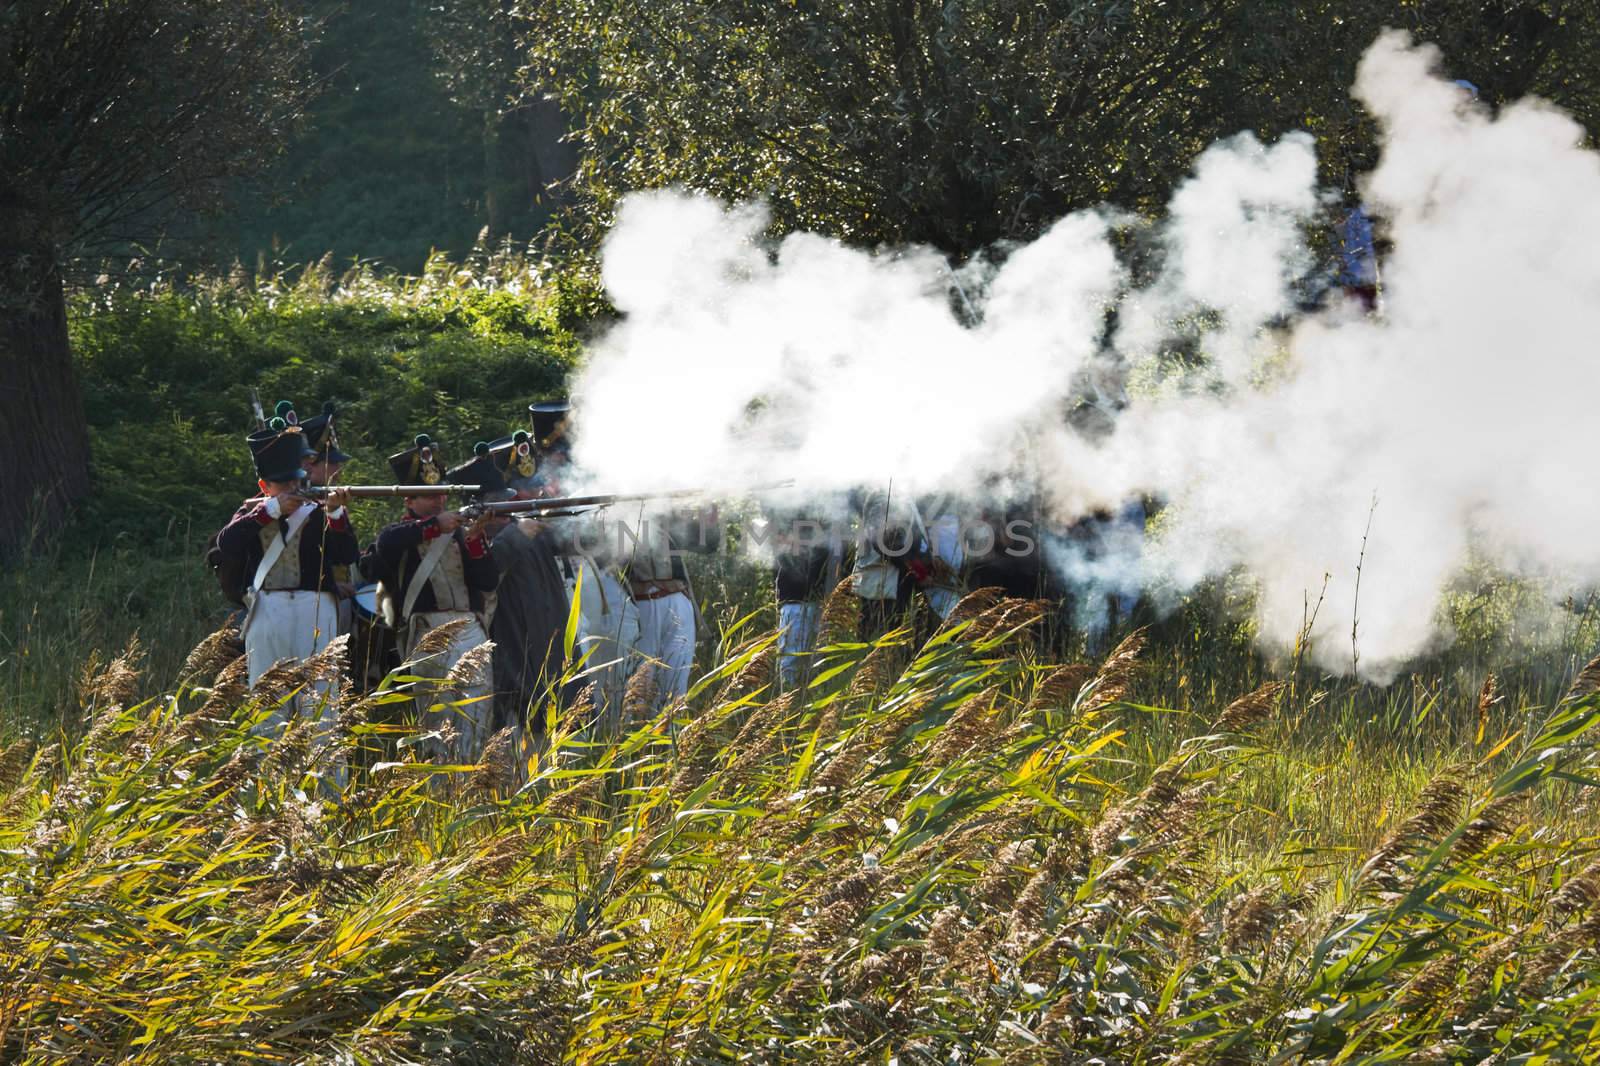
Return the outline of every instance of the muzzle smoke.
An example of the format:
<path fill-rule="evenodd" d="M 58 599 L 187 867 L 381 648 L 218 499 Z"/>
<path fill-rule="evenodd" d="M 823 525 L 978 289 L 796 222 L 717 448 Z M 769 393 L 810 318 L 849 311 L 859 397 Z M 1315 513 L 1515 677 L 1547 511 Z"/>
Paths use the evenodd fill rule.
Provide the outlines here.
<path fill-rule="evenodd" d="M 1384 156 L 1363 191 L 1393 238 L 1378 317 L 1338 298 L 1313 313 L 1297 312 L 1298 283 L 1320 267 L 1306 236 L 1330 195 L 1318 189 L 1312 139 L 1295 133 L 1268 147 L 1244 133 L 1204 152 L 1153 234 L 1163 264 L 1154 281 L 1134 284 L 1111 239 L 1129 220 L 1106 208 L 1068 215 L 1030 245 L 1002 250 L 954 274 L 939 254 L 921 247 L 867 253 L 805 232 L 770 242 L 760 205 L 726 206 L 677 191 L 628 197 L 603 251 L 603 279 L 623 321 L 597 342 L 575 391 L 581 429 L 577 458 L 600 482 L 620 488 L 702 486 L 730 489 L 787 477 L 817 500 L 866 484 L 995 500 L 1038 483 L 1061 521 L 1148 495 L 1167 505 L 1158 538 L 1098 564 L 1174 591 L 1242 566 L 1258 581 L 1261 638 L 1278 648 L 1291 643 L 1320 595 L 1318 654 L 1330 669 L 1351 669 L 1351 620 L 1359 616 L 1360 672 L 1381 678 L 1442 639 L 1435 617 L 1441 591 L 1473 555 L 1522 575 L 1582 582 L 1600 577 L 1600 497 L 1587 484 L 1600 426 L 1593 412 L 1600 366 L 1588 350 L 1600 327 L 1600 157 L 1580 147 L 1582 128 L 1546 103 L 1526 99 L 1491 113 L 1435 72 L 1436 53 L 1393 31 L 1379 38 L 1362 61 L 1353 93 L 1381 123 Z M 1063 417 L 1085 395 L 1100 400 L 1089 421 Z M 1177 362 L 1168 356 L 1181 343 L 1201 357 Z"/>

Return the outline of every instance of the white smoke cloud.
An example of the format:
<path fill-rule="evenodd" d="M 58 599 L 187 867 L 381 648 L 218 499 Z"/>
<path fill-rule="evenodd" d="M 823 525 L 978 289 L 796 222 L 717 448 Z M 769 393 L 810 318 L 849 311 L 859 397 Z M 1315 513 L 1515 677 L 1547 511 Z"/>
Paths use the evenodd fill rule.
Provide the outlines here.
<path fill-rule="evenodd" d="M 959 294 L 945 261 L 923 248 L 869 254 L 808 233 L 765 241 L 766 213 L 671 191 L 628 197 L 604 249 L 604 281 L 624 320 L 597 343 L 575 391 L 581 428 L 578 459 L 600 482 L 619 487 L 693 485 L 732 488 L 787 477 L 815 495 L 892 481 L 908 490 L 980 492 L 987 475 L 1034 471 L 1062 520 L 1146 494 L 1166 502 L 1160 539 L 1125 560 L 1175 590 L 1242 566 L 1259 582 L 1259 632 L 1271 647 L 1289 646 L 1320 596 L 1317 654 L 1331 669 L 1351 668 L 1350 626 L 1359 615 L 1360 670 L 1381 678 L 1443 639 L 1434 622 L 1439 593 L 1473 551 L 1521 574 L 1600 578 L 1600 500 L 1585 477 L 1600 437 L 1600 365 L 1588 350 L 1600 329 L 1600 157 L 1580 147 L 1581 128 L 1547 104 L 1523 100 L 1492 114 L 1435 73 L 1436 54 L 1387 32 L 1363 58 L 1354 92 L 1383 128 L 1383 159 L 1364 191 L 1394 240 L 1384 265 L 1384 314 L 1372 318 L 1339 301 L 1316 314 L 1293 316 L 1295 283 L 1314 265 L 1303 236 L 1321 201 L 1310 138 L 1294 134 L 1267 148 L 1247 134 L 1212 146 L 1174 196 L 1157 238 L 1165 263 L 1156 281 L 1134 292 L 1110 240 L 1121 218 L 1108 210 L 1073 214 L 987 272 L 964 271 Z M 1113 395 L 1129 367 L 1140 379 L 1109 438 L 1095 439 L 1063 426 L 1064 406 L 1090 382 Z M 1203 373 L 1170 371 L 1158 358 L 1195 311 L 1207 311 Z M 1116 304 L 1119 323 L 1108 347 L 1105 312 Z M 963 300 L 982 313 L 975 324 L 954 310 Z"/>
<path fill-rule="evenodd" d="M 1287 313 L 1294 304 L 1293 286 L 1312 265 L 1301 231 L 1317 210 L 1315 150 L 1310 136 L 1293 132 L 1268 149 L 1254 135 L 1246 133 L 1215 144 L 1198 157 L 1193 178 L 1180 185 L 1171 201 L 1161 237 L 1168 254 L 1161 279 L 1124 301 L 1118 346 L 1133 356 L 1148 358 L 1175 321 L 1202 309 L 1220 313 L 1220 325 L 1207 337 L 1208 376 L 1221 384 L 1245 385 L 1263 346 L 1257 341 L 1265 324 Z"/>
<path fill-rule="evenodd" d="M 1102 217 L 1074 214 L 1007 260 L 990 278 L 988 323 L 969 330 L 952 311 L 952 274 L 943 258 L 924 248 L 873 255 L 811 234 L 793 234 L 770 248 L 760 239 L 768 218 L 752 207 L 730 209 L 675 191 L 629 196 L 603 249 L 603 280 L 624 321 L 597 344 L 575 393 L 583 421 L 579 459 L 601 482 L 734 486 L 790 477 L 816 492 L 898 480 L 926 488 L 974 481 L 1016 428 L 1065 395 L 1072 370 L 1094 355 L 1106 305 L 1121 276 Z"/>

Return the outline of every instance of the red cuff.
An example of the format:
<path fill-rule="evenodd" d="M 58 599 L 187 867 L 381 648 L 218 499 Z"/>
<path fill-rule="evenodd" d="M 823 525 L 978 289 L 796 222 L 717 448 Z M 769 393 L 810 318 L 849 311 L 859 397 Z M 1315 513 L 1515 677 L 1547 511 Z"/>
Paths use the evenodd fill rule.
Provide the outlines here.
<path fill-rule="evenodd" d="M 327 527 L 330 531 L 342 533 L 350 531 L 349 514 L 347 509 L 343 513 L 336 517 L 327 520 Z"/>
<path fill-rule="evenodd" d="M 438 524 L 431 518 L 421 522 L 423 539 L 430 541 L 441 535 L 442 530 Z"/>
<path fill-rule="evenodd" d="M 487 551 L 487 540 L 480 534 L 466 539 L 464 543 L 469 556 L 474 559 L 482 559 Z"/>
<path fill-rule="evenodd" d="M 258 524 L 264 527 L 273 524 L 275 520 L 270 514 L 267 509 L 267 504 L 264 502 L 257 505 L 255 509 L 250 513 L 250 518 Z"/>

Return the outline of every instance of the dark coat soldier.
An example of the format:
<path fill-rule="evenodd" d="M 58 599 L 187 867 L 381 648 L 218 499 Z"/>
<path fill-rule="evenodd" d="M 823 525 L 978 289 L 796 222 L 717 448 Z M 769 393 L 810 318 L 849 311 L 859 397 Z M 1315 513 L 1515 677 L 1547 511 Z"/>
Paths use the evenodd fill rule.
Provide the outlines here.
<path fill-rule="evenodd" d="M 405 517 L 383 529 L 361 562 L 363 574 L 382 583 L 386 599 L 394 608 L 404 654 L 409 658 L 426 632 L 450 622 L 465 622 L 444 654 L 419 667 L 442 677 L 464 654 L 488 641 L 488 614 L 497 583 L 497 571 L 480 523 L 466 524 L 458 512 L 444 510 L 444 493 L 405 497 Z M 442 486 L 448 478 L 435 444 L 426 434 L 416 436 L 413 447 L 389 458 L 397 483 Z M 471 761 L 481 749 L 488 720 L 487 690 L 470 689 L 459 698 L 478 701 L 459 708 L 466 717 L 451 719 L 456 736 L 447 753 L 459 762 Z"/>
<path fill-rule="evenodd" d="M 320 415 L 297 421 L 305 435 L 307 447 L 310 452 L 304 463 L 308 483 L 313 486 L 333 486 L 338 479 L 343 467 L 352 457 L 340 448 L 335 427 L 336 407 L 332 401 L 323 403 Z M 353 610 L 352 597 L 356 588 L 351 566 L 339 565 L 334 571 L 339 599 L 339 633 L 348 633 L 352 630 Z M 285 400 L 276 405 L 280 416 L 291 425 L 296 424 L 297 416 L 291 403 Z"/>
<path fill-rule="evenodd" d="M 564 639 L 566 616 L 576 598 L 579 613 L 574 654 L 583 659 L 582 688 L 592 685 L 594 725 L 609 729 L 618 721 L 639 632 L 638 608 L 631 598 L 613 552 L 606 551 L 605 536 L 593 542 L 584 533 L 593 531 L 592 518 L 571 516 L 539 521 L 537 541 L 552 550 L 563 590 L 561 628 Z M 532 432 L 521 430 L 491 445 L 492 454 L 509 487 L 525 498 L 551 497 L 571 488 L 570 451 L 573 439 L 570 406 L 565 400 L 530 405 Z"/>
<path fill-rule="evenodd" d="M 231 599 L 247 607 L 242 627 L 251 686 L 279 659 L 305 659 L 327 647 L 337 630 L 337 604 L 334 592 L 336 568 L 355 563 L 359 550 L 342 494 L 333 492 L 320 505 L 295 494 L 305 473 L 301 465 L 307 451 L 302 430 L 275 418 L 268 428 L 248 436 L 263 495 L 239 513 L 217 537 L 218 574 Z"/>
<path fill-rule="evenodd" d="M 339 449 L 333 428 L 334 405 L 330 402 L 324 404 L 322 415 L 301 423 L 290 400 L 280 400 L 275 408 L 275 418 L 282 421 L 286 428 L 298 427 L 303 434 L 304 454 L 301 465 L 305 483 L 315 486 L 331 486 L 337 478 L 342 466 L 353 457 Z M 260 494 L 246 499 L 236 511 L 234 517 L 238 518 L 254 510 L 265 499 Z M 349 567 L 341 565 L 338 580 L 342 586 L 341 599 L 348 595 Z M 214 536 L 208 548 L 207 558 L 214 568 L 219 567 L 220 558 L 216 550 L 216 540 Z M 223 580 L 225 594 L 228 588 L 226 578 L 219 572 L 219 580 Z M 228 594 L 229 602 L 239 602 L 234 594 Z"/>
<path fill-rule="evenodd" d="M 492 658 L 496 728 L 527 725 L 535 737 L 543 733 L 544 715 L 528 716 L 541 696 L 560 680 L 565 668 L 565 633 L 569 604 L 555 538 L 544 523 L 529 519 L 496 516 L 485 524 L 499 579 L 489 631 L 496 647 Z M 535 468 L 529 433 L 519 431 L 498 447 L 480 443 L 476 448 L 479 458 L 460 472 L 460 482 L 488 486 L 508 498 L 531 498 L 530 484 Z"/>
<path fill-rule="evenodd" d="M 794 513 L 774 512 L 773 521 L 778 530 L 775 542 L 775 590 L 779 608 L 779 676 L 783 688 L 791 688 L 804 680 L 809 655 L 817 639 L 823 600 L 838 582 L 843 560 L 843 547 L 838 534 L 831 525 Z"/>

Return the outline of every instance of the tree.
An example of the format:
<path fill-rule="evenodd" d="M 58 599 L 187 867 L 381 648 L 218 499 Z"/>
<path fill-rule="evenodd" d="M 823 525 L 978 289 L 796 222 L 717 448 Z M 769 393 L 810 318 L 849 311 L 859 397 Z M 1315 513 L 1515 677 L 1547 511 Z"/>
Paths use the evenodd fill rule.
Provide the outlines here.
<path fill-rule="evenodd" d="M 285 0 L 13 0 L 0 9 L 0 447 L 1 551 L 25 546 L 36 533 L 58 526 L 89 486 L 87 429 L 69 351 L 64 292 L 94 255 L 159 238 L 168 225 L 216 205 L 226 181 L 257 171 L 278 148 L 314 90 L 305 65 L 310 27 Z"/>
<path fill-rule="evenodd" d="M 1398 25 L 1441 44 L 1455 69 L 1501 97 L 1536 89 L 1594 119 L 1596 15 L 1589 0 L 1317 0 L 1302 4 L 1265 4 L 1249 0 L 548 0 L 523 0 L 531 76 L 559 87 L 564 108 L 576 117 L 583 153 L 579 179 L 591 229 L 604 226 L 617 197 L 630 189 L 680 183 L 726 198 L 767 197 L 779 228 L 805 227 L 863 243 L 923 241 L 962 258 L 1003 239 L 1028 239 L 1066 211 L 1105 202 L 1147 212 L 1157 210 L 1198 151 L 1217 137 L 1252 128 L 1267 138 L 1307 126 L 1327 141 L 1329 178 L 1371 162 L 1371 132 L 1346 95 L 1360 54 L 1384 25 Z"/>
<path fill-rule="evenodd" d="M 567 123 L 559 108 L 537 84 L 524 80 L 521 23 L 514 0 L 435 0 L 430 6 L 427 28 L 438 63 L 438 73 L 454 103 L 483 117 L 485 227 L 491 239 L 518 232 L 532 233 L 562 201 L 558 184 L 570 178 L 576 166 L 575 154 L 564 138 Z"/>
<path fill-rule="evenodd" d="M 322 89 L 308 109 L 303 128 L 255 188 L 235 196 L 209 227 L 218 251 L 239 254 L 246 266 L 275 270 L 287 264 L 315 262 L 327 254 L 335 264 L 377 259 L 387 269 L 419 274 L 433 251 L 467 254 L 485 224 L 484 126 L 480 110 L 460 104 L 441 75 L 433 29 L 439 10 L 461 0 L 301 0 L 317 21 L 317 39 L 310 63 Z M 480 27 L 468 25 L 461 29 L 475 36 Z"/>

